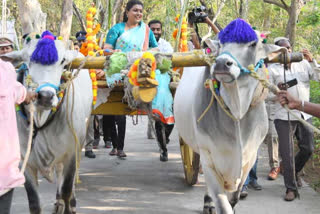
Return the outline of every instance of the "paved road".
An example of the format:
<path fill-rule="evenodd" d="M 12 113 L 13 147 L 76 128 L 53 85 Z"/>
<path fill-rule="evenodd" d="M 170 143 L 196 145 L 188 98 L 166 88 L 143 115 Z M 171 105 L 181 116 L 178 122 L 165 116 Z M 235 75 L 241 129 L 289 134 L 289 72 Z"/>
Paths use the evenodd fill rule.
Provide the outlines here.
<path fill-rule="evenodd" d="M 78 213 L 83 214 L 123 214 L 127 213 L 134 214 L 195 214 L 200 214 L 202 210 L 205 187 L 203 176 L 199 176 L 199 183 L 193 187 L 187 186 L 184 182 L 182 166 L 178 141 L 176 130 L 173 132 L 169 146 L 169 161 L 165 163 L 159 161 L 158 147 L 155 140 L 146 140 L 147 120 L 144 116 L 137 126 L 132 126 L 131 117 L 127 121 L 127 132 L 125 144 L 125 150 L 128 156 L 125 161 L 108 155 L 109 149 L 101 148 L 95 151 L 97 155 L 97 159 L 90 159 L 83 157 L 80 170 L 80 176 L 82 183 L 76 187 Z M 320 214 L 320 195 L 305 184 L 300 191 L 301 199 L 290 202 L 283 201 L 284 191 L 283 178 L 273 181 L 266 180 L 268 170 L 266 146 L 263 145 L 260 152 L 258 170 L 259 182 L 263 187 L 262 191 L 249 190 L 249 195 L 247 199 L 239 203 L 236 207 L 236 214 Z M 51 213 L 55 196 L 55 185 L 41 179 L 40 183 L 41 197 L 44 213 Z M 28 212 L 26 193 L 22 187 L 15 190 L 12 210 L 12 214 L 23 214 Z"/>

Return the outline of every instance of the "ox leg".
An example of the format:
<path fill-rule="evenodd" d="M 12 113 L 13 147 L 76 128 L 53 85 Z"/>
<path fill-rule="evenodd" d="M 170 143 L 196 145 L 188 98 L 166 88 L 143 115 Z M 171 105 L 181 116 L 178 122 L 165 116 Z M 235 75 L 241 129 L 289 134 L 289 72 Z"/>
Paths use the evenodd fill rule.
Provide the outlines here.
<path fill-rule="evenodd" d="M 30 214 L 41 214 L 42 212 L 41 210 L 40 199 L 38 191 L 37 171 L 32 169 L 29 167 L 27 167 L 25 171 L 25 182 L 24 186 L 26 190 L 28 199 Z"/>
<path fill-rule="evenodd" d="M 56 201 L 54 205 L 54 207 L 53 214 L 62 213 L 63 213 L 65 208 L 64 201 L 62 200 L 61 191 L 62 186 L 63 182 L 63 163 L 57 163 L 55 167 L 56 176 L 57 184 Z"/>
<path fill-rule="evenodd" d="M 65 212 L 60 214 L 72 214 L 72 210 L 71 206 L 75 204 L 75 199 L 73 193 L 74 189 L 75 173 L 76 169 L 76 165 L 75 156 L 73 156 L 64 169 L 63 174 L 63 181 L 61 189 L 61 197 L 64 202 L 65 207 L 64 211 Z"/>
<path fill-rule="evenodd" d="M 210 167 L 211 163 L 210 153 L 206 152 L 200 151 L 200 156 L 203 170 L 205 178 L 209 193 L 209 194 L 214 197 L 212 198 L 214 202 L 216 211 L 217 214 L 233 214 L 233 210 L 230 204 L 227 196 L 223 188 L 223 185 L 221 185 L 218 179 L 216 174 L 214 172 L 213 167 Z"/>
<path fill-rule="evenodd" d="M 239 186 L 236 192 L 230 193 L 228 199 L 229 197 L 229 202 L 231 206 L 235 213 L 235 205 L 238 203 L 241 190 L 243 185 L 239 185 Z"/>
<path fill-rule="evenodd" d="M 250 160 L 242 169 L 243 171 L 240 185 L 238 187 L 237 191 L 229 194 L 229 202 L 233 209 L 234 209 L 236 204 L 238 203 L 240 195 L 243 185 L 244 184 L 251 169 L 256 160 L 256 155 L 254 155 Z"/>
<path fill-rule="evenodd" d="M 212 198 L 211 197 L 208 192 L 209 191 L 207 191 L 204 197 L 204 201 L 203 214 L 216 214 L 215 209 Z"/>
<path fill-rule="evenodd" d="M 75 187 L 73 187 L 73 192 L 72 197 L 70 201 L 70 203 L 72 214 L 76 214 L 76 200 L 75 191 Z"/>

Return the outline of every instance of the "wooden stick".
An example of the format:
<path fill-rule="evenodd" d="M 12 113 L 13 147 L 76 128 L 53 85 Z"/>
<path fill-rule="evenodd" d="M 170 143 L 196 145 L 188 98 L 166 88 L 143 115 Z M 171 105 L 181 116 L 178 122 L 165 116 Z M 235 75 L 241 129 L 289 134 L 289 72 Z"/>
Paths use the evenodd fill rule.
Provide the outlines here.
<path fill-rule="evenodd" d="M 181 53 L 178 52 L 170 54 L 155 53 L 155 55 L 159 55 L 170 58 L 172 61 L 172 66 L 175 67 L 186 67 L 205 66 L 209 66 L 208 61 L 207 63 L 208 59 L 201 51 L 195 51 L 191 52 L 187 52 Z M 107 60 L 108 59 L 104 56 L 101 56 L 97 57 L 88 57 L 83 68 L 88 69 L 103 69 Z M 78 68 L 81 64 L 82 62 L 85 58 L 76 58 L 71 64 L 71 68 L 74 69 Z"/>

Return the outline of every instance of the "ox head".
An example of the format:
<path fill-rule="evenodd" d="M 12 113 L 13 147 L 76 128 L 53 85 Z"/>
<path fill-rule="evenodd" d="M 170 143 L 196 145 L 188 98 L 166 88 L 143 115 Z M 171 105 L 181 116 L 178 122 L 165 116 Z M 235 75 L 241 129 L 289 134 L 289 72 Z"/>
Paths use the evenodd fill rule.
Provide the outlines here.
<path fill-rule="evenodd" d="M 253 94 L 258 83 L 258 81 L 246 74 L 249 65 L 255 65 L 259 60 L 267 57 L 268 53 L 272 52 L 278 49 L 278 47 L 274 45 L 269 45 L 262 43 L 259 33 L 252 29 L 252 27 L 242 19 L 237 19 L 233 21 L 224 29 L 219 34 L 219 43 L 211 43 L 211 48 L 219 50 L 215 65 L 212 74 L 214 78 L 221 82 L 221 95 L 229 109 L 236 118 L 241 119 L 247 111 L 250 105 Z"/>
<path fill-rule="evenodd" d="M 40 38 L 36 39 L 27 38 L 24 47 L 21 51 L 16 51 L 5 55 L 5 58 L 9 59 L 12 61 L 23 61 L 27 65 L 28 69 L 27 73 L 31 79 L 34 88 L 38 94 L 38 97 L 36 103 L 36 108 L 38 112 L 48 112 L 47 117 L 52 108 L 57 106 L 58 102 L 58 98 L 57 94 L 60 89 L 60 83 L 62 74 L 65 66 L 71 62 L 79 54 L 75 51 L 67 50 L 63 42 L 55 38 L 49 31 L 45 31 Z M 39 126 L 46 121 L 46 114 L 43 115 Z M 27 86 L 26 79 L 23 84 Z"/>

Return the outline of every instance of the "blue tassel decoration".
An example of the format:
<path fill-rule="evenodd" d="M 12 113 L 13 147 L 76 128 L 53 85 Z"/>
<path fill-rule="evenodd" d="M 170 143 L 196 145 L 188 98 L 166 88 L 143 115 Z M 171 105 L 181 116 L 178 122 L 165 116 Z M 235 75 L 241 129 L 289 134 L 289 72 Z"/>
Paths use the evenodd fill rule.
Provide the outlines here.
<path fill-rule="evenodd" d="M 254 41 L 258 41 L 258 38 L 256 33 L 249 24 L 242 19 L 238 18 L 229 23 L 219 34 L 218 37 L 220 41 L 222 44 L 229 43 L 246 43 Z"/>
<path fill-rule="evenodd" d="M 42 33 L 41 38 L 38 42 L 36 48 L 32 54 L 31 59 L 31 61 L 42 64 L 43 65 L 50 65 L 56 63 L 58 60 L 58 53 L 54 41 L 56 38 L 50 31 L 46 31 Z"/>

